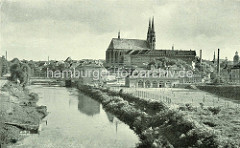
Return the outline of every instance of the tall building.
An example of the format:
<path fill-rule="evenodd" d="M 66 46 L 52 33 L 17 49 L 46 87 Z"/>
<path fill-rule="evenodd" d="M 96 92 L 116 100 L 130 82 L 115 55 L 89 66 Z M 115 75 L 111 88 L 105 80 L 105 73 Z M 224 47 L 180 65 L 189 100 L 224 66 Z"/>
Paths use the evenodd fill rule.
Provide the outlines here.
<path fill-rule="evenodd" d="M 191 50 L 175 50 L 174 48 L 170 49 L 155 49 L 156 43 L 156 36 L 155 31 L 154 18 L 151 19 L 153 20 L 149 20 L 149 24 L 147 34 L 147 38 L 146 40 L 138 39 L 124 39 L 120 37 L 120 31 L 118 34 L 118 38 L 112 38 L 112 39 L 107 49 L 106 54 L 106 62 L 108 66 L 112 66 L 113 65 L 115 66 L 124 65 L 128 66 L 133 65 L 140 66 L 144 64 L 147 64 L 156 59 L 165 57 L 175 59 L 180 59 L 187 62 L 187 63 L 192 64 L 192 61 L 194 61 L 196 56 L 196 52 Z"/>
<path fill-rule="evenodd" d="M 233 83 L 238 83 L 239 85 L 240 81 L 240 65 L 238 52 L 236 51 L 234 56 L 233 59 L 233 65 L 231 69 L 230 70 L 230 81 Z"/>
<path fill-rule="evenodd" d="M 156 49 L 155 48 L 156 38 L 154 26 L 154 18 L 152 19 L 152 23 L 151 25 L 151 20 L 149 20 L 149 24 L 147 36 L 147 42 L 149 43 L 151 51 L 152 50 Z"/>
<path fill-rule="evenodd" d="M 239 56 L 237 51 L 236 50 L 235 55 L 233 58 L 233 64 L 235 65 L 239 63 Z"/>
<path fill-rule="evenodd" d="M 240 63 L 239 63 L 235 65 L 231 68 L 230 77 L 231 82 L 240 84 Z"/>

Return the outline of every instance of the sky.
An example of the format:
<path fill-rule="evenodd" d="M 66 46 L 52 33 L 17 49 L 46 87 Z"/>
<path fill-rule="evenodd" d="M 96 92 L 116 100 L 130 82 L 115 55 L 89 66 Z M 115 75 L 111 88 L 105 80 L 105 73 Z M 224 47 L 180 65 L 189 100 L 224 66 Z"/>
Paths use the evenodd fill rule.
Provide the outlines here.
<path fill-rule="evenodd" d="M 120 0 L 48 0 L 1 0 L 1 20 L 0 55 L 4 55 L 7 50 L 9 60 L 15 58 L 31 60 L 47 60 L 48 56 L 54 60 L 64 60 L 69 56 L 73 59 L 77 60 L 84 59 L 105 59 L 105 52 L 112 38 L 116 38 L 120 29 L 121 34 L 121 38 L 146 39 L 149 19 L 154 16 L 156 36 L 156 49 L 171 49 L 173 44 L 175 49 L 190 50 L 196 50 L 198 56 L 200 49 L 203 49 L 203 59 L 212 60 L 214 51 L 221 50 L 220 57 L 224 59 L 226 57 L 231 61 L 236 51 L 240 52 L 240 0 L 224 0 L 181 0 L 170 1 L 162 0 Z"/>

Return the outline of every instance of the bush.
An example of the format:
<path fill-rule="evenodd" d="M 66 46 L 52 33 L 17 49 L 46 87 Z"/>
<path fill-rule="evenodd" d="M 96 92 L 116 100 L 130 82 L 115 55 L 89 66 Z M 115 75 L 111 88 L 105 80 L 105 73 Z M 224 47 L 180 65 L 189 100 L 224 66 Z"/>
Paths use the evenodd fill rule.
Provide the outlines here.
<path fill-rule="evenodd" d="M 28 81 L 30 74 L 30 69 L 27 64 L 23 64 L 18 63 L 11 65 L 10 70 L 11 75 L 9 79 L 12 81 L 17 82 L 18 79 L 21 82 L 19 83 L 25 85 L 29 82 Z"/>
<path fill-rule="evenodd" d="M 102 102 L 104 108 L 115 114 L 118 118 L 126 123 L 139 135 L 141 142 L 137 147 L 141 148 L 144 147 L 195 147 L 206 148 L 204 147 L 214 148 L 220 144 L 217 142 L 215 134 L 210 131 L 203 126 L 201 126 L 189 119 L 177 110 L 169 110 L 162 102 L 153 100 L 147 100 L 136 97 L 125 93 L 119 94 L 119 92 L 110 91 L 109 89 L 101 89 L 102 91 L 97 90 L 87 86 L 82 86 L 78 88 L 88 95 L 101 102 Z M 147 109 L 154 109 L 156 114 L 146 114 L 145 111 L 140 110 L 141 106 Z M 185 107 L 186 110 L 194 110 L 190 104 L 186 104 Z M 137 105 L 133 107 L 129 102 Z M 213 110 L 214 114 L 216 112 L 214 108 Z"/>
<path fill-rule="evenodd" d="M 215 115 L 217 115 L 221 110 L 221 108 L 219 107 L 208 107 L 209 112 L 210 111 Z"/>
<path fill-rule="evenodd" d="M 32 93 L 29 94 L 29 95 L 31 99 L 29 100 L 33 100 L 38 101 L 38 98 L 39 100 L 38 94 L 32 92 Z"/>

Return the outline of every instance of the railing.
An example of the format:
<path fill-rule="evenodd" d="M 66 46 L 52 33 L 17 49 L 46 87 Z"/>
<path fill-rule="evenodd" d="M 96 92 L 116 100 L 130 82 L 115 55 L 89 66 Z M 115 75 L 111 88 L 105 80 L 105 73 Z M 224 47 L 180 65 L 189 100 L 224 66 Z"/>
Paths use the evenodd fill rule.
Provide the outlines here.
<path fill-rule="evenodd" d="M 124 93 L 129 93 L 137 97 L 145 99 L 150 99 L 159 100 L 167 104 L 172 105 L 181 105 L 190 104 L 193 106 L 198 107 L 203 105 L 206 106 L 219 107 L 217 106 L 229 107 L 239 109 L 240 107 L 240 99 L 238 102 L 234 102 L 231 100 L 221 97 L 199 90 L 180 89 L 174 88 L 135 88 L 115 87 L 111 87 L 110 89 L 114 91 L 119 91 L 122 89 Z"/>

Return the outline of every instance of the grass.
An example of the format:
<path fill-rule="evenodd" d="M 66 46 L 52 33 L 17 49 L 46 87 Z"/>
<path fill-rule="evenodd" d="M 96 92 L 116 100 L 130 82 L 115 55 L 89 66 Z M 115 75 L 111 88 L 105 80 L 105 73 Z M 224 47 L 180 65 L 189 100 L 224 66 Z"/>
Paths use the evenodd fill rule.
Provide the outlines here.
<path fill-rule="evenodd" d="M 147 99 L 151 99 L 158 100 L 164 102 L 168 104 L 177 105 L 192 104 L 190 105 L 199 107 L 201 102 L 205 106 L 217 106 L 232 107 L 236 107 L 240 108 L 240 102 L 237 103 L 232 101 L 227 98 L 221 97 L 219 97 L 213 94 L 199 90 L 188 89 L 174 88 L 150 88 L 146 89 L 142 88 L 136 88 L 116 87 L 111 87 L 110 90 L 113 91 L 119 92 L 121 88 L 125 93 L 131 94 L 138 97 Z"/>
<path fill-rule="evenodd" d="M 190 117 L 194 120 L 199 122 L 200 124 L 204 124 L 209 127 L 212 131 L 218 135 L 218 138 L 221 143 L 226 143 L 228 140 L 227 144 L 230 145 L 231 143 L 231 147 L 235 147 L 240 146 L 240 140 L 239 142 L 240 136 L 240 110 L 236 110 L 235 108 L 229 108 L 223 107 L 221 108 L 216 108 L 216 110 L 212 108 L 207 108 L 199 109 L 196 111 L 191 112 L 183 111 L 182 112 Z"/>
<path fill-rule="evenodd" d="M 213 124 L 209 121 L 203 122 L 199 122 L 199 120 L 194 118 L 194 117 L 201 117 L 194 112 L 201 113 L 194 107 L 189 106 L 184 106 L 181 108 L 186 108 L 185 110 L 173 109 L 166 108 L 164 102 L 158 101 L 161 106 L 155 107 L 153 115 L 138 108 L 138 103 L 146 108 L 151 108 L 150 104 L 152 100 L 142 100 L 142 99 L 126 93 L 118 93 L 115 91 L 94 89 L 88 86 L 79 86 L 79 89 L 88 95 L 102 103 L 104 108 L 115 114 L 118 118 L 126 123 L 139 135 L 141 142 L 137 147 L 199 147 L 206 148 L 204 147 L 213 148 L 229 146 L 232 147 L 234 146 L 233 142 L 227 136 L 219 137 L 217 133 L 209 125 Z M 220 110 L 213 108 L 203 109 L 203 113 L 206 117 L 210 115 L 220 115 Z M 233 141 L 237 144 L 237 141 Z"/>
<path fill-rule="evenodd" d="M 156 98 L 156 96 L 152 95 L 161 92 L 166 95 L 173 94 L 179 97 L 179 99 L 176 98 L 172 100 L 172 103 L 168 104 L 170 106 L 177 103 L 177 108 L 175 108 L 178 112 L 197 122 L 202 125 L 207 127 L 214 135 L 218 135 L 214 138 L 216 138 L 220 146 L 222 145 L 230 147 L 236 147 L 240 146 L 240 143 L 238 139 L 240 139 L 240 111 L 239 104 L 233 102 L 227 101 L 224 99 L 208 93 L 197 90 L 175 89 L 177 90 L 171 89 L 148 89 L 150 90 L 145 89 L 146 93 L 144 99 L 149 100 L 148 96 L 149 97 L 153 96 L 152 100 L 155 96 L 155 100 L 162 100 Z M 137 96 L 136 89 L 122 89 L 126 94 L 130 93 Z M 207 96 L 205 102 L 202 102 L 201 99 L 198 100 L 192 96 L 196 97 L 203 96 Z M 211 99 L 217 100 L 214 105 L 211 101 Z M 192 103 L 191 101 L 193 97 L 196 102 Z M 117 92 L 117 89 L 112 90 Z M 184 96 L 184 99 L 180 98 Z M 180 102 L 180 100 L 184 102 Z M 194 105 L 198 103 L 198 105 Z"/>
<path fill-rule="evenodd" d="M 41 122 L 40 121 L 44 115 L 38 111 L 36 104 L 38 98 L 37 94 L 31 93 L 30 94 L 28 90 L 25 90 L 20 86 L 11 82 L 7 82 L 1 89 L 0 100 L 0 131 L 1 135 L 0 142 L 5 144 L 14 143 L 22 138 L 19 135 L 20 131 L 23 130 L 18 128 L 14 126 L 6 125 L 5 122 L 15 123 L 20 124 L 37 125 Z"/>

